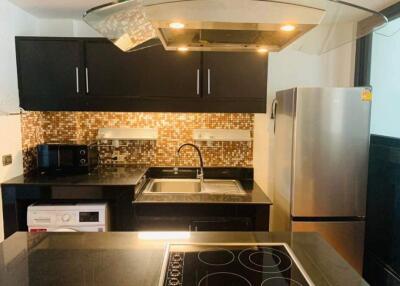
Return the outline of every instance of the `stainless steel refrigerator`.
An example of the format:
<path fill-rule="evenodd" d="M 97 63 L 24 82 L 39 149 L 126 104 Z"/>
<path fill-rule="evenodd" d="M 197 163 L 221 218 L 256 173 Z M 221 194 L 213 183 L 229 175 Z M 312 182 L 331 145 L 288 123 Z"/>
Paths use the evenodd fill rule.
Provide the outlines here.
<path fill-rule="evenodd" d="M 317 231 L 354 267 L 361 272 L 363 256 L 368 164 L 370 117 L 371 100 L 369 90 L 362 88 L 296 88 L 278 92 L 273 106 L 275 125 L 275 170 L 274 203 L 272 215 L 272 231 Z"/>

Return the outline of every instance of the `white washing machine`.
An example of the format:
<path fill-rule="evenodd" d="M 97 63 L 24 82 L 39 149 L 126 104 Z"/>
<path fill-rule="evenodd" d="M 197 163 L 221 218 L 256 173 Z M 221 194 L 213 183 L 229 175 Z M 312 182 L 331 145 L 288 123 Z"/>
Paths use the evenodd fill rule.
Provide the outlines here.
<path fill-rule="evenodd" d="M 108 208 L 106 203 L 92 204 L 87 204 L 77 203 L 75 204 L 33 204 L 28 207 L 27 216 L 28 230 L 31 232 L 104 232 L 109 230 L 109 215 Z"/>

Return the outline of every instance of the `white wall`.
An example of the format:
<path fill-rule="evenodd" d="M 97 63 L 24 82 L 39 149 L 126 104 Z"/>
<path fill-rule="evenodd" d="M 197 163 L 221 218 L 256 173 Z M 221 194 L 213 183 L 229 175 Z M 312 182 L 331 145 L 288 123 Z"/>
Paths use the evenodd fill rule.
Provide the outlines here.
<path fill-rule="evenodd" d="M 38 33 L 40 36 L 59 37 L 64 37 L 73 36 L 74 32 L 73 21 L 68 19 L 38 19 Z"/>
<path fill-rule="evenodd" d="M 273 123 L 270 117 L 271 107 L 271 103 L 274 98 L 277 91 L 298 86 L 353 86 L 355 53 L 355 44 L 351 43 L 337 49 L 321 56 L 310 55 L 295 51 L 288 50 L 278 53 L 271 53 L 269 57 L 268 74 L 267 101 L 267 114 L 255 114 L 253 162 L 255 180 L 273 201 L 273 182 L 274 178 L 273 174 L 274 146 Z"/>
<path fill-rule="evenodd" d="M 400 27 L 400 19 L 397 19 L 384 28 L 385 30 L 379 32 L 388 35 L 398 32 L 390 37 L 375 33 L 373 37 L 371 71 L 371 83 L 374 95 L 372 103 L 371 124 L 371 133 L 374 134 L 400 138 L 400 86 L 399 82 L 400 78 Z"/>
<path fill-rule="evenodd" d="M 5 0 L 0 1 L 0 2 L 0 111 L 7 112 L 14 112 L 18 111 L 19 102 L 18 95 L 15 49 L 15 44 L 14 37 L 17 35 L 37 35 L 37 26 L 36 19 L 22 10 Z M 0 114 L 0 161 L 2 156 L 10 153 L 13 157 L 13 164 L 8 166 L 3 166 L 0 162 L 0 182 L 22 174 L 22 152 L 21 137 L 20 116 L 5 116 Z M 3 240 L 3 225 L 1 199 L 0 202 L 0 241 Z"/>
<path fill-rule="evenodd" d="M 64 19 L 38 19 L 38 33 L 40 36 L 67 37 L 101 37 L 101 35 L 99 34 L 84 22 L 82 20 Z"/>

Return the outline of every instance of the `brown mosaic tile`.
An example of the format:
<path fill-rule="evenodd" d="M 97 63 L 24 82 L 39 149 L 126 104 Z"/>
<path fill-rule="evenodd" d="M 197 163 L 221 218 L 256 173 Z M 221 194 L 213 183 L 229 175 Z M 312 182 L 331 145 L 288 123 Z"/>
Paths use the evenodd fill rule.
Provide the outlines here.
<path fill-rule="evenodd" d="M 25 173 L 36 166 L 35 145 L 46 142 L 79 142 L 88 143 L 96 140 L 98 128 L 158 128 L 159 137 L 156 142 L 146 141 L 129 141 L 121 142 L 119 147 L 111 146 L 112 142 L 101 142 L 99 149 L 101 164 L 141 164 L 155 166 L 198 166 L 197 154 L 190 148 L 183 149 L 179 157 L 175 156 L 179 146 L 184 143 L 196 143 L 200 148 L 204 156 L 204 162 L 206 166 L 240 166 L 247 167 L 252 166 L 252 154 L 253 146 L 252 142 L 213 142 L 209 144 L 205 142 L 193 142 L 192 135 L 193 129 L 206 128 L 242 129 L 250 130 L 253 135 L 254 114 L 222 114 L 214 113 L 210 114 L 196 113 L 139 113 L 97 112 L 30 112 L 22 116 L 22 129 Z"/>
<path fill-rule="evenodd" d="M 33 169 L 37 167 L 37 158 L 36 145 L 43 143 L 45 141 L 44 137 L 43 124 L 43 113 L 39 112 L 29 112 L 21 115 L 21 122 L 22 144 L 23 157 L 24 173 L 28 172 Z"/>

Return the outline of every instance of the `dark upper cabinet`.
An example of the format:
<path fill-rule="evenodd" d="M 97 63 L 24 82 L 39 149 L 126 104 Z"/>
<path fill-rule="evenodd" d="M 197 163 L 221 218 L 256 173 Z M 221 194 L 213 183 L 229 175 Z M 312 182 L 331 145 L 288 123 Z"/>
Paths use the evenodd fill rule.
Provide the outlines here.
<path fill-rule="evenodd" d="M 182 53 L 165 51 L 162 46 L 156 46 L 130 53 L 123 53 L 108 41 L 103 39 L 85 40 L 85 76 L 86 84 L 85 94 L 88 110 L 103 111 L 198 111 L 197 107 L 201 97 L 200 69 L 201 65 L 201 53 Z"/>
<path fill-rule="evenodd" d="M 108 41 L 95 39 L 91 40 L 90 39 L 85 42 L 85 91 L 85 95 L 97 97 L 110 97 L 115 100 L 119 97 L 135 97 L 139 96 L 140 85 L 141 81 L 141 71 L 140 67 L 142 64 L 140 55 L 133 53 L 123 53 L 115 46 Z"/>
<path fill-rule="evenodd" d="M 124 53 L 107 40 L 100 38 L 51 38 L 17 37 L 16 44 L 21 108 L 28 110 L 55 111 L 83 110 L 88 111 L 145 111 L 164 112 L 266 112 L 266 85 L 267 63 L 266 56 L 252 53 L 222 53 L 182 52 L 165 51 L 162 46 L 156 46 L 130 53 Z"/>
<path fill-rule="evenodd" d="M 84 74 L 82 68 L 83 64 L 82 51 L 82 42 L 74 40 L 43 38 L 19 38 L 16 42 L 16 46 L 20 103 L 21 107 L 28 110 L 59 109 L 69 109 L 76 105 L 81 105 L 78 98 L 84 93 L 84 88 L 82 79 Z"/>
<path fill-rule="evenodd" d="M 159 98 L 163 99 L 167 98 L 188 99 L 199 99 L 201 94 L 200 74 L 201 64 L 201 53 L 195 52 L 184 53 L 172 51 L 165 51 L 162 46 L 156 46 L 151 48 L 145 49 L 137 52 L 140 59 L 140 63 L 139 68 L 141 75 L 140 96 L 148 98 Z"/>
<path fill-rule="evenodd" d="M 87 87 L 86 94 L 98 97 L 115 97 L 128 96 L 148 98 L 198 98 L 200 95 L 200 81 L 201 53 L 194 52 L 190 53 L 169 52 L 164 50 L 163 46 L 157 46 L 129 53 L 123 53 L 108 41 L 95 39 L 85 41 L 85 73 L 87 73 Z"/>
<path fill-rule="evenodd" d="M 203 91 L 204 97 L 210 99 L 215 98 L 238 99 L 249 98 L 265 100 L 267 89 L 267 56 L 264 54 L 244 52 L 244 53 L 233 52 L 229 53 L 213 52 L 204 53 L 203 68 Z"/>

